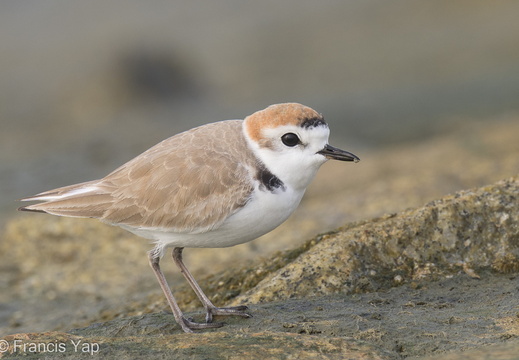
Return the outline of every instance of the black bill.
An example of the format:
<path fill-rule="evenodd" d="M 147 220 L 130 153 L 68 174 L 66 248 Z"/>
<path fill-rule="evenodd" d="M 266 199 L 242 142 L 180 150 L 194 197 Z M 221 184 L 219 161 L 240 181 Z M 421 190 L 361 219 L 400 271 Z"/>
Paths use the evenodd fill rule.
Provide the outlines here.
<path fill-rule="evenodd" d="M 324 155 L 326 158 L 331 159 L 343 161 L 350 161 L 359 162 L 360 160 L 357 156 L 349 152 L 334 147 L 330 145 L 326 145 L 323 149 L 316 153 Z"/>

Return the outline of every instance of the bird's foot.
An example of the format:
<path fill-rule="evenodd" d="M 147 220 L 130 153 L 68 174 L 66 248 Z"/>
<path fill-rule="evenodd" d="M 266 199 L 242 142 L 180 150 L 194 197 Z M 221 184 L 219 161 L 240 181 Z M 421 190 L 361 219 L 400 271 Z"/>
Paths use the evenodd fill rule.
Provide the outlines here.
<path fill-rule="evenodd" d="M 218 328 L 223 326 L 225 324 L 221 323 L 198 323 L 184 317 L 183 316 L 180 325 L 185 333 L 193 333 L 193 330 L 208 329 Z"/>
<path fill-rule="evenodd" d="M 244 305 L 232 307 L 224 307 L 220 308 L 216 307 L 208 307 L 206 315 L 206 323 L 212 323 L 213 316 L 240 316 L 246 318 L 251 318 L 252 316 L 251 314 L 247 313 L 248 307 Z"/>

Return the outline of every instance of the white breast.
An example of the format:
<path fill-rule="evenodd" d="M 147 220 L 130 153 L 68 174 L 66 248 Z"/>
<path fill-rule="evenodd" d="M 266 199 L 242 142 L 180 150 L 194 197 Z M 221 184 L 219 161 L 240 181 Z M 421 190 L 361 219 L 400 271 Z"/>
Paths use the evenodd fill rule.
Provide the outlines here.
<path fill-rule="evenodd" d="M 237 212 L 228 218 L 219 228 L 203 233 L 176 233 L 161 229 L 137 228 L 121 226 L 127 230 L 139 236 L 156 241 L 157 251 L 161 252 L 167 247 L 202 247 L 213 248 L 233 246 L 253 240 L 271 231 L 285 221 L 300 203 L 305 191 L 295 191 L 289 187 L 275 192 L 263 191 L 255 189 L 249 202 Z"/>

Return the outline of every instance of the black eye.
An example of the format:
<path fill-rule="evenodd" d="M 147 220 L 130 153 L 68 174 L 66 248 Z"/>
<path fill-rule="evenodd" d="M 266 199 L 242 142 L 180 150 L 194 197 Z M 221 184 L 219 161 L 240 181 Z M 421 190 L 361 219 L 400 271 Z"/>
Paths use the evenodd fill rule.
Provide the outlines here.
<path fill-rule="evenodd" d="M 293 147 L 300 143 L 300 140 L 296 134 L 292 133 L 287 133 L 282 136 L 281 139 L 284 145 L 291 147 Z"/>

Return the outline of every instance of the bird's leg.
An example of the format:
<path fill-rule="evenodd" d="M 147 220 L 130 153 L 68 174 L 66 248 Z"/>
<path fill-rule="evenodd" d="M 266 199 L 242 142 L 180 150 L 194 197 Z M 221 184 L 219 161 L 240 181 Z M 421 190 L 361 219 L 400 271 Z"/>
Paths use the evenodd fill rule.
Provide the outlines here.
<path fill-rule="evenodd" d="M 184 317 L 182 312 L 179 307 L 168 285 L 165 277 L 159 266 L 160 257 L 153 252 L 149 252 L 149 262 L 167 299 L 169 305 L 173 312 L 174 317 L 177 322 L 182 328 L 184 332 L 189 333 L 193 333 L 192 329 L 203 329 L 220 327 L 224 324 L 218 323 L 211 324 L 205 323 L 196 323 L 189 320 Z"/>
<path fill-rule="evenodd" d="M 183 262 L 182 255 L 183 247 L 177 247 L 173 249 L 172 256 L 176 264 L 202 303 L 206 311 L 206 322 L 211 323 L 214 315 L 233 315 L 248 318 L 253 316 L 247 313 L 248 307 L 243 305 L 234 307 L 219 308 L 214 305 L 204 293 L 200 287 Z"/>

